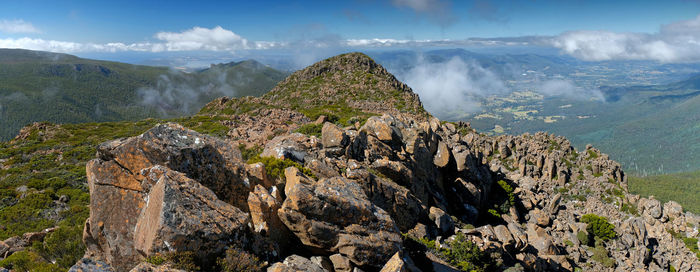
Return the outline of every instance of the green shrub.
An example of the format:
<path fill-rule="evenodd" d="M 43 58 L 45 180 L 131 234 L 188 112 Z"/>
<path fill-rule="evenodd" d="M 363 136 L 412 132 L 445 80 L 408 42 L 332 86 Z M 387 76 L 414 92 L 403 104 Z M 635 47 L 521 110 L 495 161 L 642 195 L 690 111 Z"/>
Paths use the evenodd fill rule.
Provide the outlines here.
<path fill-rule="evenodd" d="M 262 153 L 263 149 L 263 148 L 257 145 L 252 146 L 251 148 L 247 148 L 245 144 L 239 144 L 239 150 L 241 151 L 242 157 L 244 161 L 248 161 Z"/>
<path fill-rule="evenodd" d="M 156 253 L 156 254 L 149 256 L 146 258 L 146 262 L 158 266 L 164 264 L 166 261 L 162 254 Z"/>
<path fill-rule="evenodd" d="M 44 260 L 37 254 L 33 252 L 29 251 L 20 251 L 14 253 L 1 261 L 0 262 L 0 266 L 12 270 L 10 271 L 23 272 L 31 271 L 34 272 L 57 272 L 63 271 L 67 270 L 58 266 L 58 265 L 49 263 Z"/>
<path fill-rule="evenodd" d="M 264 164 L 266 172 L 268 176 L 274 179 L 279 179 L 283 178 L 284 174 L 284 170 L 289 167 L 295 167 L 301 171 L 305 175 L 314 179 L 316 179 L 315 175 L 311 171 L 310 169 L 304 167 L 298 163 L 288 159 L 283 160 L 272 157 L 264 157 L 256 156 L 248 161 L 248 163 L 256 163 L 260 162 Z"/>
<path fill-rule="evenodd" d="M 262 271 L 264 265 L 256 256 L 245 251 L 240 249 L 233 248 L 227 250 L 225 254 L 224 258 L 220 258 L 216 261 L 220 268 L 220 271 L 227 272 L 253 272 Z"/>
<path fill-rule="evenodd" d="M 294 131 L 297 132 L 310 136 L 315 136 L 319 138 L 321 137 L 321 135 L 323 124 L 308 123 L 301 126 Z"/>
<path fill-rule="evenodd" d="M 605 241 L 616 238 L 617 234 L 614 229 L 614 225 L 610 224 L 605 217 L 601 217 L 594 214 L 587 214 L 581 217 L 581 222 L 587 223 L 587 232 L 591 234 L 595 237 L 597 237 Z"/>
<path fill-rule="evenodd" d="M 581 244 L 585 245 L 589 245 L 590 241 L 588 233 L 585 233 L 587 232 L 580 230 L 577 234 L 577 238 L 580 242 Z"/>
<path fill-rule="evenodd" d="M 416 239 L 404 234 L 404 237 L 420 243 L 443 260 L 455 266 L 463 271 L 491 271 L 496 268 L 496 264 L 489 254 L 479 249 L 477 245 L 467 240 L 463 233 L 458 233 L 453 240 L 448 242 L 446 247 L 440 248 L 438 249 L 434 240 L 430 240 L 426 238 Z"/>
<path fill-rule="evenodd" d="M 200 269 L 199 265 L 197 264 L 194 252 L 190 251 L 176 251 L 172 252 L 169 252 L 164 255 L 167 262 L 171 263 L 173 268 L 178 269 L 189 271 L 199 271 Z"/>
<path fill-rule="evenodd" d="M 449 248 L 442 250 L 442 254 L 446 257 L 449 262 L 458 268 L 463 271 L 492 271 L 495 267 L 495 263 L 486 252 L 480 250 L 477 245 L 467 240 L 463 234 L 460 233 L 456 235 L 455 239 L 448 243 Z"/>
<path fill-rule="evenodd" d="M 79 226 L 69 226 L 66 224 L 60 227 L 46 237 L 42 243 L 36 243 L 33 247 L 41 256 L 63 268 L 69 268 L 84 256 L 85 248 L 81 240 L 83 228 Z"/>
<path fill-rule="evenodd" d="M 574 245 L 574 243 L 573 242 L 569 240 L 565 240 L 564 243 L 566 245 L 570 247 L 573 247 Z"/>
<path fill-rule="evenodd" d="M 598 156 L 598 154 L 592 150 L 588 150 L 587 152 L 588 154 L 590 159 L 596 159 Z"/>
<path fill-rule="evenodd" d="M 609 253 L 607 249 L 601 244 L 595 246 L 592 250 L 593 254 L 592 259 L 595 261 L 600 263 L 606 267 L 610 268 L 614 267 L 615 263 L 613 259 L 609 257 Z"/>

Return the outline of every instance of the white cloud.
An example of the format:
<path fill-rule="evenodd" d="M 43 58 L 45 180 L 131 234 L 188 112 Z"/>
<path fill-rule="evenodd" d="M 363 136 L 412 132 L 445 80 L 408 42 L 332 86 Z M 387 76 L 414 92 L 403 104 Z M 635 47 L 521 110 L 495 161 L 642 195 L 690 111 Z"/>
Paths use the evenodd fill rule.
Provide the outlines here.
<path fill-rule="evenodd" d="M 446 62 L 432 63 L 420 57 L 415 65 L 409 71 L 397 73 L 397 77 L 408 84 L 420 97 L 427 110 L 442 118 L 450 118 L 465 113 L 477 111 L 480 107 L 480 98 L 493 94 L 504 93 L 508 91 L 504 83 L 496 74 L 474 62 L 465 62 L 460 57 L 455 57 Z"/>
<path fill-rule="evenodd" d="M 156 50 L 175 51 L 195 51 L 199 50 L 214 51 L 230 51 L 246 49 L 251 49 L 248 40 L 229 30 L 224 29 L 220 26 L 217 26 L 212 29 L 197 27 L 181 32 L 160 32 L 155 35 L 156 38 L 165 42 L 162 47 L 157 48 Z M 253 48 L 256 46 L 253 43 Z"/>
<path fill-rule="evenodd" d="M 16 48 L 66 53 L 87 52 L 113 52 L 130 51 L 143 52 L 186 51 L 227 51 L 267 49 L 284 46 L 283 43 L 261 41 L 259 42 L 251 42 L 229 30 L 218 26 L 211 29 L 197 27 L 181 32 L 160 32 L 155 34 L 155 38 L 161 42 L 125 43 L 118 42 L 101 44 L 95 43 L 79 43 L 67 41 L 45 40 L 45 39 L 22 37 L 24 38 L 10 38 L 0 39 L 0 48 Z"/>
<path fill-rule="evenodd" d="M 30 23 L 22 20 L 0 20 L 0 32 L 9 33 L 40 33 L 40 31 Z"/>
<path fill-rule="evenodd" d="M 566 53 L 578 58 L 593 61 L 618 60 L 655 60 L 663 62 L 672 62 L 695 61 L 700 60 L 700 15 L 692 19 L 661 26 L 660 31 L 652 34 L 603 31 L 573 31 L 564 33 L 550 40 L 550 44 Z"/>
<path fill-rule="evenodd" d="M 0 39 L 0 48 L 16 48 L 33 50 L 57 52 L 67 53 L 84 52 L 108 52 L 131 51 L 153 51 L 154 44 L 148 43 L 134 43 L 132 44 L 116 43 L 96 44 L 92 43 L 79 43 L 62 41 L 38 39 L 24 37 L 15 39 L 12 38 Z"/>

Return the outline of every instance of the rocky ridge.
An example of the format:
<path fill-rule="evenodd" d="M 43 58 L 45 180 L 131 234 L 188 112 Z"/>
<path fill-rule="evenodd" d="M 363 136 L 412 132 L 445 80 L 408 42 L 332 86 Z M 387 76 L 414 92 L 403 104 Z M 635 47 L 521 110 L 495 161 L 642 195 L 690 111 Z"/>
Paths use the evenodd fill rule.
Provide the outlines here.
<path fill-rule="evenodd" d="M 544 134 L 493 137 L 476 132 L 466 123 L 449 123 L 397 105 L 400 97 L 391 96 L 390 103 L 368 107 L 347 104 L 354 123 L 337 109 L 319 112 L 339 117 L 334 120 L 314 116 L 300 108 L 284 107 L 283 100 L 294 101 L 289 95 L 304 94 L 308 81 L 321 81 L 310 89 L 328 95 L 305 103 L 329 106 L 344 88 L 357 85 L 336 87 L 327 79 L 366 70 L 385 79 L 372 84 L 402 91 L 401 95 L 412 99 L 402 105 L 421 105 L 409 87 L 393 82 L 383 68 L 361 54 L 347 54 L 324 61 L 292 75 L 262 99 L 216 100 L 202 113 L 230 115 L 228 140 L 197 133 L 172 123 L 159 125 L 138 136 L 100 144 L 97 157 L 86 166 L 91 198 L 90 213 L 83 237 L 88 249 L 86 257 L 73 267 L 75 271 L 89 270 L 93 264 L 119 271 L 164 271 L 169 269 L 147 262 L 157 256 L 192 251 L 192 260 L 203 269 L 223 269 L 217 262 L 233 255 L 252 256 L 268 271 L 455 271 L 466 269 L 496 271 L 670 271 L 700 271 L 698 258 L 681 239 L 698 237 L 700 218 L 672 202 L 662 205 L 659 201 L 628 194 L 625 175 L 620 166 L 591 146 L 577 152 L 565 138 Z M 238 143 L 261 146 L 262 162 L 244 160 Z M 292 132 L 315 119 L 321 137 Z M 254 101 L 259 105 L 241 113 L 241 101 Z M 364 93 L 359 91 L 350 95 L 360 101 Z M 591 218 L 590 214 L 605 217 L 605 222 Z M 270 124 L 286 124 L 275 131 Z"/>

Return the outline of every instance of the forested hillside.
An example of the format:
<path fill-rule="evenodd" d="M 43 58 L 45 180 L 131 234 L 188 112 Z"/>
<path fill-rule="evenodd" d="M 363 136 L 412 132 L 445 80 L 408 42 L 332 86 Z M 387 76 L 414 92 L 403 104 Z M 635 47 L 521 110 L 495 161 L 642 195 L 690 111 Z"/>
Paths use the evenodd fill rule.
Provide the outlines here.
<path fill-rule="evenodd" d="M 134 120 L 151 117 L 176 117 L 194 113 L 205 104 L 215 98 L 225 96 L 259 95 L 268 91 L 279 81 L 284 78 L 285 74 L 253 61 L 246 61 L 215 65 L 208 69 L 192 73 L 177 71 L 164 67 L 141 66 L 122 63 L 84 59 L 69 55 L 35 51 L 12 49 L 0 49 L 0 139 L 6 140 L 15 136 L 20 128 L 35 121 L 49 121 L 55 123 L 80 123 L 84 122 Z"/>

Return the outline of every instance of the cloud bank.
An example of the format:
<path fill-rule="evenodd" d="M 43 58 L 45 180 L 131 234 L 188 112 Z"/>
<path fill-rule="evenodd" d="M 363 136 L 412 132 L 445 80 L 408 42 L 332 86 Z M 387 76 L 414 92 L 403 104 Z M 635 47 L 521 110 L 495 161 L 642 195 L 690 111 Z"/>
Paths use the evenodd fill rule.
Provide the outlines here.
<path fill-rule="evenodd" d="M 0 20 L 0 32 L 5 33 L 13 34 L 20 33 L 40 33 L 40 31 L 30 23 L 22 20 Z"/>
<path fill-rule="evenodd" d="M 494 94 L 504 93 L 508 91 L 504 83 L 496 74 L 474 62 L 466 62 L 458 57 L 454 57 L 447 61 L 435 63 L 426 61 L 423 57 L 419 57 L 417 63 L 409 70 L 398 74 L 399 79 L 408 84 L 419 95 L 427 110 L 444 118 L 461 114 L 474 112 L 480 109 L 479 98 Z"/>
<path fill-rule="evenodd" d="M 700 15 L 692 19 L 681 21 L 661 26 L 660 31 L 654 34 L 601 31 L 573 31 L 564 33 L 551 39 L 550 44 L 565 53 L 584 60 L 595 61 L 620 60 L 654 60 L 664 62 L 700 61 Z"/>

